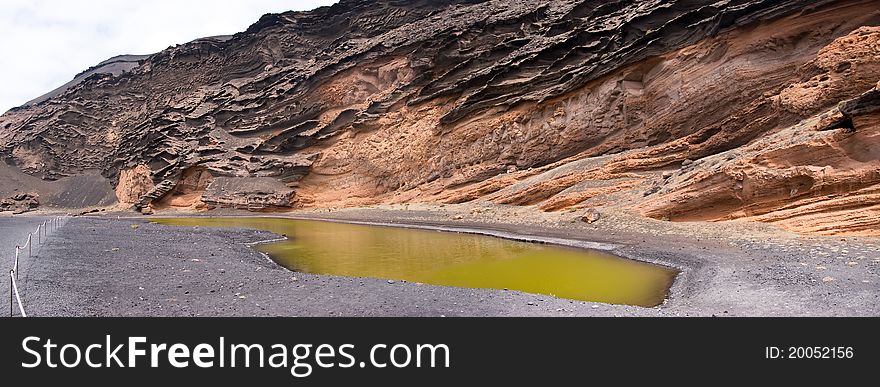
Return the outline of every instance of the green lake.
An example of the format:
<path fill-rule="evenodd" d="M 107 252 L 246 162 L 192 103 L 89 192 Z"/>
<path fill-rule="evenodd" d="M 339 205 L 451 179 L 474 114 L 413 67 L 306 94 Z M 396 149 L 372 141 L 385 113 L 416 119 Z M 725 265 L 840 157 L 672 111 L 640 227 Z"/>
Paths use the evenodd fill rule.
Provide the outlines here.
<path fill-rule="evenodd" d="M 318 274 L 403 280 L 427 284 L 474 288 L 508 289 L 578 300 L 645 306 L 656 306 L 664 300 L 677 272 L 670 268 L 634 261 L 595 251 L 516 241 L 473 234 L 293 219 L 229 217 L 225 218 L 155 218 L 154 222 L 165 225 L 213 227 L 234 227 L 264 230 L 287 236 L 287 240 L 254 246 L 283 266 L 294 271 Z"/>

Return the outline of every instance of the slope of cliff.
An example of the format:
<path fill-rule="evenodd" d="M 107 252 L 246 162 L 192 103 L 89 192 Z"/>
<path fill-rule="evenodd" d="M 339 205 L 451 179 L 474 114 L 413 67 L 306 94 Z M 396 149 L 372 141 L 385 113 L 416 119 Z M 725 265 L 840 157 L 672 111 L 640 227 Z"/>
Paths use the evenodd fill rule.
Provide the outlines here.
<path fill-rule="evenodd" d="M 880 76 L 880 12 L 875 1 L 589 1 L 585 0 L 497 1 L 385 1 L 345 0 L 331 7 L 264 16 L 246 31 L 230 37 L 202 39 L 135 60 L 137 64 L 115 72 L 91 71 L 79 81 L 0 117 L 0 159 L 24 172 L 50 181 L 98 170 L 114 185 L 119 203 L 142 209 L 170 207 L 204 208 L 228 206 L 257 210 L 425 201 L 448 203 L 484 200 L 502 204 L 533 205 L 547 211 L 592 207 L 616 208 L 674 221 L 746 219 L 769 222 L 801 232 L 880 234 L 877 87 Z"/>

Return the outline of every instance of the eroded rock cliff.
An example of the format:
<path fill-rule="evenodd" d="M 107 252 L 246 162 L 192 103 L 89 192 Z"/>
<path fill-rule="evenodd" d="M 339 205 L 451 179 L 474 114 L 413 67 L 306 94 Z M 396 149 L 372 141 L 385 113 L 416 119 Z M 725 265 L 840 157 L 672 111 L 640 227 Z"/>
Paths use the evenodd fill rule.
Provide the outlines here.
<path fill-rule="evenodd" d="M 114 184 L 120 201 L 141 208 L 230 206 L 254 209 L 280 209 L 299 206 L 339 206 L 411 201 L 456 202 L 487 200 L 501 204 L 534 205 L 546 211 L 593 207 L 619 208 L 671 220 L 723 220 L 741 218 L 770 222 L 799 231 L 878 234 L 878 146 L 875 87 L 880 78 L 879 13 L 876 1 L 589 1 L 585 0 L 497 1 L 345 1 L 315 11 L 266 15 L 242 34 L 197 40 L 147 57 L 127 57 L 107 71 L 97 66 L 70 84 L 0 117 L 0 158 L 29 174 L 52 180 L 97 169 Z"/>

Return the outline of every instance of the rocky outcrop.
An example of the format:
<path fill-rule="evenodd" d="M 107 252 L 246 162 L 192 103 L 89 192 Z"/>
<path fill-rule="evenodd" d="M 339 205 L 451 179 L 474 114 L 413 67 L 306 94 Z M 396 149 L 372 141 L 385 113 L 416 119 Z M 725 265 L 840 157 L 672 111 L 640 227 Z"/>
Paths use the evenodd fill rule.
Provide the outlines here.
<path fill-rule="evenodd" d="M 795 231 L 834 234 L 842 233 L 876 235 L 880 227 L 880 112 L 880 90 L 875 88 L 859 97 L 842 103 L 831 111 L 731 152 L 706 158 L 693 167 L 683 170 L 654 198 L 641 205 L 646 215 L 677 220 L 716 220 L 747 219 L 774 223 Z"/>
<path fill-rule="evenodd" d="M 207 169 L 196 167 L 188 169 L 182 173 L 180 178 L 170 191 L 165 194 L 155 203 L 160 207 L 173 207 L 199 209 L 204 207 L 203 195 L 214 178 L 213 176 Z"/>
<path fill-rule="evenodd" d="M 875 1 L 736 0 L 614 1 L 569 0 L 499 1 L 460 0 L 410 1 L 345 0 L 329 8 L 264 16 L 246 31 L 233 36 L 202 39 L 125 63 L 138 65 L 114 72 L 97 67 L 73 85 L 0 117 L 0 157 L 26 172 L 51 180 L 97 168 L 117 185 L 120 201 L 140 208 L 226 206 L 259 209 L 423 201 L 456 203 L 482 199 L 510 205 L 535 205 L 547 211 L 581 208 L 619 207 L 673 220 L 715 220 L 771 214 L 791 203 L 788 199 L 729 199 L 708 189 L 698 198 L 701 175 L 692 175 L 717 158 L 731 163 L 761 143 L 805 127 L 805 121 L 834 121 L 838 102 L 858 98 L 878 81 L 875 29 L 880 19 Z M 845 118 L 820 133 L 840 132 L 847 123 Z M 720 182 L 726 173 L 704 171 Z M 822 161 L 799 159 L 806 168 Z M 807 189 L 798 195 L 821 195 Z M 837 230 L 857 230 L 842 224 Z M 686 160 L 695 161 L 679 172 Z"/>
<path fill-rule="evenodd" d="M 118 182 L 115 191 L 119 203 L 129 205 L 133 205 L 140 202 L 142 198 L 154 189 L 155 185 L 152 180 L 150 169 L 145 165 L 138 165 L 133 168 L 125 169 L 119 172 Z"/>
<path fill-rule="evenodd" d="M 38 195 L 33 193 L 20 193 L 4 199 L 0 199 L 0 212 L 11 211 L 15 214 L 23 213 L 37 208 L 39 205 Z"/>
<path fill-rule="evenodd" d="M 855 90 L 870 87 L 880 76 L 880 28 L 862 28 L 824 48 L 815 59 L 803 67 L 810 76 L 803 82 L 791 84 L 776 96 L 776 101 L 786 109 L 805 109 L 837 104 L 829 110 L 733 150 L 702 159 L 698 164 L 685 167 L 654 197 L 641 205 L 646 215 L 681 220 L 712 220 L 747 219 L 774 223 L 796 231 L 832 234 L 843 233 L 876 235 L 880 229 L 880 88 L 880 83 L 863 94 L 836 104 L 838 100 Z"/>
<path fill-rule="evenodd" d="M 635 209 L 648 216 L 676 221 L 713 221 L 743 219 L 771 222 L 794 231 L 877 235 L 880 228 L 875 190 L 880 157 L 873 110 L 874 85 L 880 77 L 878 66 L 880 27 L 863 27 L 819 47 L 775 83 L 754 100 L 745 99 L 741 88 L 767 89 L 769 79 L 747 72 L 724 90 L 712 89 L 727 101 L 726 105 L 704 93 L 705 103 L 698 100 L 696 94 L 674 110 L 681 125 L 724 116 L 723 123 L 706 121 L 713 125 L 687 136 L 605 156 L 593 156 L 590 151 L 529 171 L 502 174 L 451 192 L 445 191 L 438 197 L 450 203 L 484 198 L 502 204 L 535 205 L 547 211 L 607 206 Z M 673 83 L 658 76 L 650 78 L 642 92 L 654 93 L 654 89 L 680 94 L 668 85 L 685 82 L 682 76 L 709 63 L 680 63 L 691 54 L 725 41 L 728 45 L 738 40 L 734 32 L 667 55 L 667 63 L 679 63 L 668 73 Z M 754 68 L 743 63 L 738 67 L 736 58 L 751 58 L 757 54 L 729 50 L 714 61 L 734 72 Z M 764 127 L 743 143 L 732 135 L 741 131 Z M 654 124 L 664 121 L 664 109 L 651 108 Z M 766 28 L 775 28 L 778 37 L 785 29 L 771 22 Z M 791 32 L 817 27 L 807 22 Z M 761 32 L 760 28 L 747 32 L 750 38 Z M 722 82 L 724 78 L 711 76 L 712 82 Z M 765 67 L 760 71 L 774 74 L 771 68 Z M 662 98 L 668 105 L 674 99 Z M 706 118 L 707 111 L 716 114 Z"/>
<path fill-rule="evenodd" d="M 209 206 L 219 206 L 253 210 L 262 210 L 289 207 L 294 196 L 294 191 L 282 183 L 272 178 L 239 178 L 217 177 L 208 186 L 201 200 Z"/>

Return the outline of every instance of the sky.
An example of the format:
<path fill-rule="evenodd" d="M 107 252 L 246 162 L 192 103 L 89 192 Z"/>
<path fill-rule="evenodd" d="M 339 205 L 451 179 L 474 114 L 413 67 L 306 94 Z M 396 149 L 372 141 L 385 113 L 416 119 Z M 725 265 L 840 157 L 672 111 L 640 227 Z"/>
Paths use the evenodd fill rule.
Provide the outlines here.
<path fill-rule="evenodd" d="M 334 0 L 55 0 L 1 0 L 0 5 L 0 113 L 42 95 L 71 80 L 75 75 L 104 60 L 120 54 L 149 54 L 202 37 L 231 34 L 243 31 L 265 13 L 276 13 L 291 10 L 307 10 L 334 3 Z"/>

